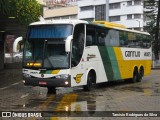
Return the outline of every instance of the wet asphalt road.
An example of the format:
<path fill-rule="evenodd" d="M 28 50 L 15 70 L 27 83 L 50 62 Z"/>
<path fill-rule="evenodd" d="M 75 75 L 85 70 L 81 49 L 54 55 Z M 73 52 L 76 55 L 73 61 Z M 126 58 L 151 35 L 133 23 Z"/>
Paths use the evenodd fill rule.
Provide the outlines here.
<path fill-rule="evenodd" d="M 15 111 L 21 112 L 32 111 L 39 112 L 46 111 L 42 113 L 43 118 L 31 118 L 26 117 L 24 118 L 18 117 L 4 118 L 0 118 L 1 119 L 16 119 L 14 120 L 20 119 L 35 120 L 39 119 L 64 120 L 76 120 L 74 119 L 84 120 L 88 119 L 95 120 L 101 120 L 108 119 L 110 120 L 115 119 L 122 120 L 126 119 L 131 120 L 136 118 L 134 117 L 118 117 L 120 116 L 112 117 L 108 116 L 114 113 L 104 112 L 107 111 L 119 111 L 117 112 L 126 111 L 124 112 L 133 111 L 160 111 L 160 70 L 152 70 L 151 76 L 144 77 L 141 83 L 134 83 L 119 82 L 100 84 L 94 86 L 91 92 L 84 92 L 82 88 L 78 87 L 72 88 L 57 88 L 57 95 L 51 94 L 47 94 L 47 89 L 40 87 L 34 87 L 24 86 L 23 83 L 19 81 L 10 85 L 4 86 L 0 88 L 0 111 Z M 139 117 L 135 119 L 144 119 L 144 120 L 148 119 L 159 120 L 160 117 L 152 117 L 155 115 L 151 113 L 150 117 Z M 58 115 L 54 115 L 61 112 L 59 111 L 68 111 L 62 114 Z M 69 116 L 73 116 L 78 114 L 78 117 L 67 117 Z M 154 113 L 160 114 L 160 112 L 156 112 Z M 59 116 L 64 116 L 62 117 Z"/>

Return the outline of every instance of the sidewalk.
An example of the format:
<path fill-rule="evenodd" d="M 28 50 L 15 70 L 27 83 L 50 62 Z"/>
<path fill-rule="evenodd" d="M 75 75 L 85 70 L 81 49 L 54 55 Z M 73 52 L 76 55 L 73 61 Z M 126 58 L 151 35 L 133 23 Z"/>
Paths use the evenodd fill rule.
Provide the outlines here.
<path fill-rule="evenodd" d="M 20 69 L 8 69 L 0 70 L 0 88 L 2 88 L 15 83 L 18 82 L 22 81 L 22 69 L 18 68 Z"/>
<path fill-rule="evenodd" d="M 153 61 L 152 64 L 152 69 L 160 69 L 160 60 L 156 61 Z"/>

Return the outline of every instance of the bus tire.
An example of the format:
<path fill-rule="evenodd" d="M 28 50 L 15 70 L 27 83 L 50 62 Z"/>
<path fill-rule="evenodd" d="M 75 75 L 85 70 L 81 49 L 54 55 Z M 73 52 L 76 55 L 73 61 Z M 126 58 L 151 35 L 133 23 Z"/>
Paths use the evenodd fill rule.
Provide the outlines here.
<path fill-rule="evenodd" d="M 134 83 L 138 81 L 139 81 L 139 76 L 138 69 L 135 68 L 133 74 L 133 78 L 131 79 L 132 83 Z"/>
<path fill-rule="evenodd" d="M 84 85 L 83 87 L 84 91 L 90 91 L 92 87 L 92 78 L 93 80 L 92 76 L 91 71 L 88 75 L 87 80 L 87 85 Z"/>
<path fill-rule="evenodd" d="M 48 90 L 47 94 L 56 94 L 56 88 L 54 87 L 48 87 L 47 86 Z"/>
<path fill-rule="evenodd" d="M 139 74 L 139 79 L 138 77 L 137 82 L 141 82 L 142 78 L 144 75 L 144 68 L 142 67 L 140 67 Z"/>

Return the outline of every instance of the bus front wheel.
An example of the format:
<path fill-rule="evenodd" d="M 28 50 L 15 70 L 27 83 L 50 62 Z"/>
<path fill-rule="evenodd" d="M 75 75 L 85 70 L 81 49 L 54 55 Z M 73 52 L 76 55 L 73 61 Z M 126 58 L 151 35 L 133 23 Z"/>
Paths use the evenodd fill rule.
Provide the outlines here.
<path fill-rule="evenodd" d="M 56 88 L 54 87 L 46 87 L 48 88 L 48 92 L 46 93 L 51 94 L 56 94 Z"/>
<path fill-rule="evenodd" d="M 87 85 L 84 85 L 83 87 L 85 92 L 86 91 L 90 91 L 92 86 L 92 75 L 93 74 L 89 73 L 87 79 Z"/>

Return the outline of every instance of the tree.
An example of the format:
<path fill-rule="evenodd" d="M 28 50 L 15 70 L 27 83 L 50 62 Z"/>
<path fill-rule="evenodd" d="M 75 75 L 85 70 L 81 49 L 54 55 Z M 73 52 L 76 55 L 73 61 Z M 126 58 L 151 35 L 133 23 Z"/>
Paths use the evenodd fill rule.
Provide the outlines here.
<path fill-rule="evenodd" d="M 11 16 L 16 18 L 20 23 L 27 25 L 32 22 L 37 21 L 40 16 L 42 13 L 42 8 L 40 4 L 38 4 L 36 0 L 0 0 L 0 8 L 1 14 L 2 14 L 9 17 Z"/>
<path fill-rule="evenodd" d="M 145 5 L 146 11 L 145 15 L 147 16 L 145 17 L 149 19 L 145 20 L 150 22 L 147 22 L 147 26 L 145 28 L 151 35 L 154 40 L 153 43 L 153 50 L 155 55 L 155 59 L 158 60 L 159 60 L 160 44 L 160 39 L 159 35 L 160 35 L 159 31 L 160 13 L 160 7 L 159 3 L 160 4 L 159 0 L 145 0 Z"/>
<path fill-rule="evenodd" d="M 155 34 L 155 59 L 158 60 L 159 60 L 159 56 L 160 46 L 160 36 L 159 38 L 160 34 L 160 31 L 159 33 L 160 27 L 159 23 L 160 21 L 160 1 L 158 1 L 158 10 L 156 23 Z"/>

